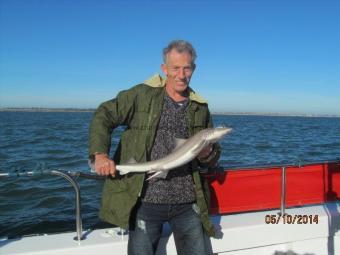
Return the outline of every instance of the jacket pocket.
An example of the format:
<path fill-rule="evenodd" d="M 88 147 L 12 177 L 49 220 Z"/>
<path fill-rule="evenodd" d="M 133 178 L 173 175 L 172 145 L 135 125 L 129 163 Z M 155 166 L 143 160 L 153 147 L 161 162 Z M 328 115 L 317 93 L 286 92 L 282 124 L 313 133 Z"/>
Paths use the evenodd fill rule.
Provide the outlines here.
<path fill-rule="evenodd" d="M 104 190 L 102 190 L 106 193 L 117 193 L 126 191 L 128 188 L 127 182 L 126 181 L 124 177 L 122 178 L 115 178 L 106 180 L 105 184 L 104 185 Z"/>

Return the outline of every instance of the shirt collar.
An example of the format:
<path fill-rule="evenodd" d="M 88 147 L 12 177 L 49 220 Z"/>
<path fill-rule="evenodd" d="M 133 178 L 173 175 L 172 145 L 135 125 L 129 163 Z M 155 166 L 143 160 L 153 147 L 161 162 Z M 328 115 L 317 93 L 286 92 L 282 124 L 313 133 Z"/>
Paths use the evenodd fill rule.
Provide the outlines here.
<path fill-rule="evenodd" d="M 143 82 L 145 84 L 152 87 L 164 87 L 167 80 L 157 73 L 156 73 L 148 79 Z M 190 87 L 189 88 L 189 98 L 190 100 L 198 102 L 198 103 L 207 104 L 207 101 L 197 93 Z"/>

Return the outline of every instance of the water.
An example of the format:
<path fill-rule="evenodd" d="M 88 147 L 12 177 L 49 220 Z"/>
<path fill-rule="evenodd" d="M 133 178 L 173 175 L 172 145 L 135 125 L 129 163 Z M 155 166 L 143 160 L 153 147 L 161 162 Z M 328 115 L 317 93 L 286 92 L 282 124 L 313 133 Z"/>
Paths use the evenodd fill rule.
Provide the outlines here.
<path fill-rule="evenodd" d="M 232 133 L 221 142 L 222 148 L 222 156 L 220 162 L 225 168 L 249 165 L 281 164 L 290 163 L 318 161 L 340 158 L 340 118 L 275 117 L 269 116 L 213 116 L 215 126 L 223 124 L 234 129 Z M 16 170 L 53 169 L 88 172 L 87 159 L 88 128 L 92 113 L 88 112 L 0 112 L 0 172 L 12 172 Z M 22 177 L 0 178 L 0 236 L 13 236 L 41 233 L 48 233 L 75 230 L 74 211 L 74 197 L 73 188 L 62 178 L 54 176 L 35 176 L 33 177 Z M 78 178 L 79 184 L 81 188 L 83 224 L 85 229 L 106 226 L 97 218 L 101 195 L 102 181 L 89 180 Z M 112 138 L 112 148 L 116 146 L 122 129 L 119 129 Z"/>

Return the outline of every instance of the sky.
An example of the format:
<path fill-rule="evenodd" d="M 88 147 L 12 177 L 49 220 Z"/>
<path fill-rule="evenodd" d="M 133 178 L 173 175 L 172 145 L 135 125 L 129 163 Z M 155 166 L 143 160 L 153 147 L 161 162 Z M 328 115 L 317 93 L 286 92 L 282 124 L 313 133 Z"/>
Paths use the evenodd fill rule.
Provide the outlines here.
<path fill-rule="evenodd" d="M 340 114 L 340 0 L 286 0 L 282 1 L 238 0 L 196 0 L 149 1 L 137 0 L 0 0 L 0 107 L 48 107 L 95 108 L 102 102 L 115 97 L 120 90 L 127 89 L 144 81 L 155 73 L 161 73 L 162 50 L 171 40 L 182 39 L 190 41 L 197 51 L 196 69 L 189 85 L 208 101 L 212 112 L 250 112 L 304 114 Z"/>

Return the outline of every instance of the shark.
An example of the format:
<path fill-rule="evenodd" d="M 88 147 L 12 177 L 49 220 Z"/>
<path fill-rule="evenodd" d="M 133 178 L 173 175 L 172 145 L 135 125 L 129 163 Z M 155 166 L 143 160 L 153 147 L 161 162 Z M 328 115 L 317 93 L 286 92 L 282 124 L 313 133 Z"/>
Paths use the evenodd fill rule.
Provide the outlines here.
<path fill-rule="evenodd" d="M 179 167 L 188 163 L 198 156 L 201 151 L 207 146 L 215 143 L 227 134 L 231 132 L 233 128 L 223 127 L 218 127 L 214 128 L 210 128 L 204 129 L 200 131 L 193 136 L 187 139 L 180 139 L 176 138 L 175 145 L 176 143 L 175 149 L 171 153 L 166 156 L 162 158 L 157 160 L 138 163 L 133 159 L 131 159 L 124 164 L 116 165 L 116 168 L 120 173 L 122 175 L 132 172 L 142 172 L 155 173 L 146 179 L 149 180 L 155 177 L 161 178 L 165 178 L 169 170 Z"/>

